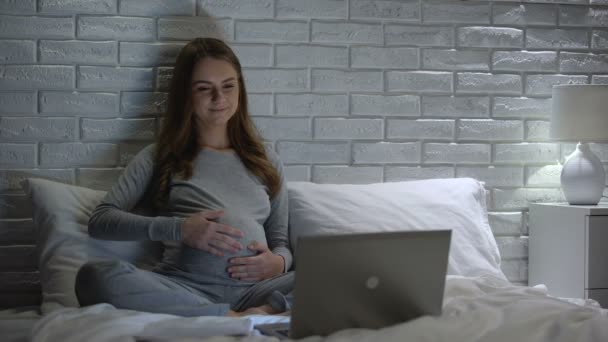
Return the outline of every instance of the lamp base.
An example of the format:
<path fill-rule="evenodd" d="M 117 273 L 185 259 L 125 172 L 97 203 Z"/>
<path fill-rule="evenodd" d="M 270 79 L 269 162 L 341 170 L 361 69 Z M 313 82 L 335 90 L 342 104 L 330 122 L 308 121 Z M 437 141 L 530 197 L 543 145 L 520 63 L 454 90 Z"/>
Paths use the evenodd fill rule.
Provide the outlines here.
<path fill-rule="evenodd" d="M 562 169 L 561 176 L 561 186 L 565 197 L 569 204 L 574 205 L 597 205 L 602 197 L 606 181 L 604 168 L 600 160 L 591 150 L 587 143 L 578 143 L 576 149 L 567 159 Z"/>

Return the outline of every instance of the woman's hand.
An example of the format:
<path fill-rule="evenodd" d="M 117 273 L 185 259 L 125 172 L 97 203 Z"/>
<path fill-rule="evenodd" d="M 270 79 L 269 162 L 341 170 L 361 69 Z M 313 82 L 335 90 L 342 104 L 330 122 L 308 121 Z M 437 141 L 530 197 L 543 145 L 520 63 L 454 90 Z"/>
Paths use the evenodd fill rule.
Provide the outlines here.
<path fill-rule="evenodd" d="M 218 256 L 224 256 L 224 252 L 228 252 L 235 253 L 244 247 L 236 240 L 232 237 L 240 238 L 244 236 L 243 232 L 230 226 L 211 221 L 220 217 L 225 213 L 221 210 L 216 211 L 202 211 L 191 216 L 184 221 L 181 228 L 182 240 L 185 244 L 191 247 L 207 251 L 212 254 Z"/>
<path fill-rule="evenodd" d="M 270 278 L 283 273 L 285 265 L 284 258 L 271 252 L 267 246 L 256 241 L 254 241 L 248 248 L 253 251 L 260 252 L 257 255 L 248 257 L 238 257 L 230 260 L 231 266 L 227 269 L 233 279 L 234 278 L 246 281 L 258 281 Z"/>

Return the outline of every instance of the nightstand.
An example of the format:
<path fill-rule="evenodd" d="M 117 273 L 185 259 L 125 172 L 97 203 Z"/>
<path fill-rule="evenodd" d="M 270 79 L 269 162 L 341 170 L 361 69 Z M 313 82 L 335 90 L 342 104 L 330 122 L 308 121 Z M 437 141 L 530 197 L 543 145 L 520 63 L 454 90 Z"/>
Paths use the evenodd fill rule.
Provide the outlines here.
<path fill-rule="evenodd" d="M 550 294 L 559 297 L 582 298 L 591 298 L 597 300 L 604 308 L 608 308 L 608 205 L 602 204 L 595 206 L 573 206 L 566 203 L 557 203 L 547 204 L 538 203 L 530 204 L 529 219 L 529 285 L 546 284 Z"/>

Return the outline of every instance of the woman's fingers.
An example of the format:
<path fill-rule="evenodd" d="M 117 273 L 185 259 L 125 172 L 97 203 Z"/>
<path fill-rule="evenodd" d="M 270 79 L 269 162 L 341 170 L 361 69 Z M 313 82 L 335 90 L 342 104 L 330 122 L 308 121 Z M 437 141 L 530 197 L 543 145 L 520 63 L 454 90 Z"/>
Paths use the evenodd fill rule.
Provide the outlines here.
<path fill-rule="evenodd" d="M 216 223 L 214 225 L 215 230 L 218 232 L 236 237 L 240 237 L 238 238 L 244 237 L 244 233 L 240 230 L 227 225 Z"/>

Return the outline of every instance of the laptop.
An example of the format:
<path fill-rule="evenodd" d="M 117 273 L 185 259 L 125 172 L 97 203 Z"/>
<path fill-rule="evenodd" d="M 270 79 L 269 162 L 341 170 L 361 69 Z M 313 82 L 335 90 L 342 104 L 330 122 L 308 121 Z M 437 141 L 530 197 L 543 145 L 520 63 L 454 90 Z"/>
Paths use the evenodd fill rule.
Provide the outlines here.
<path fill-rule="evenodd" d="M 435 230 L 431 231 L 409 231 L 301 237 L 298 241 L 296 255 L 295 298 L 289 323 L 262 324 L 255 327 L 263 334 L 283 338 L 301 338 L 313 335 L 325 336 L 340 330 L 350 328 L 361 328 L 376 329 L 400 323 L 425 315 L 441 315 L 451 235 L 451 230 Z"/>

